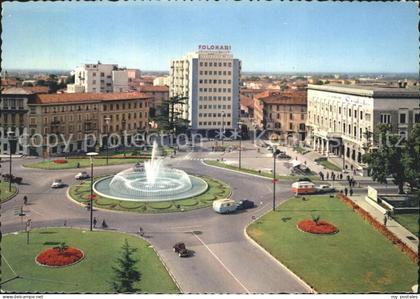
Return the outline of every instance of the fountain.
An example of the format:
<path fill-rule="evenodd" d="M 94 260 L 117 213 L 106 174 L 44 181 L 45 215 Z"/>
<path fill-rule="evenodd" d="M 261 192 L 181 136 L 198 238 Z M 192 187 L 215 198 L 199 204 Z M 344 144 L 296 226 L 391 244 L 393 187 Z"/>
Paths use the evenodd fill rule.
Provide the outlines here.
<path fill-rule="evenodd" d="M 185 172 L 179 169 L 171 169 L 167 168 L 162 165 L 163 160 L 157 157 L 158 146 L 155 140 L 153 144 L 151 159 L 144 162 L 142 167 L 138 164 L 113 176 L 104 178 L 96 182 L 93 187 L 95 192 L 104 197 L 120 200 L 133 201 L 159 201 L 183 199 L 196 196 L 206 191 L 208 186 L 205 181 L 197 177 L 189 175 Z"/>

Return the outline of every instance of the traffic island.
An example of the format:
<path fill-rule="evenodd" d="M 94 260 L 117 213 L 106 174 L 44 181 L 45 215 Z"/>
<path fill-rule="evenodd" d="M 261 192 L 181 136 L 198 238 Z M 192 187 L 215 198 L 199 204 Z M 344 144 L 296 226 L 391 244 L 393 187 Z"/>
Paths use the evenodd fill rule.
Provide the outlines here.
<path fill-rule="evenodd" d="M 110 210 L 143 213 L 159 213 L 182 212 L 211 206 L 214 200 L 226 198 L 231 194 L 231 189 L 227 184 L 220 180 L 205 176 L 201 177 L 207 184 L 209 186 L 205 192 L 197 196 L 185 199 L 164 201 L 146 202 L 138 201 L 118 200 L 105 197 L 95 194 L 93 202 L 94 207 Z M 85 181 L 70 187 L 68 193 L 69 197 L 77 202 L 86 206 L 90 203 L 90 181 Z"/>
<path fill-rule="evenodd" d="M 270 212 L 253 223 L 247 228 L 247 234 L 269 252 L 273 257 L 277 259 L 319 293 L 368 293 L 372 292 L 387 293 L 397 293 L 410 292 L 417 279 L 417 264 L 395 244 L 388 239 L 339 199 L 326 196 L 306 196 L 311 200 L 302 200 L 298 198 L 292 198 L 279 206 L 275 212 Z M 339 229 L 339 233 L 323 236 L 310 233 L 302 233 L 295 228 L 302 219 L 310 219 L 313 213 L 319 214 Z"/>
<path fill-rule="evenodd" d="M 0 203 L 3 203 L 13 198 L 18 193 L 18 189 L 14 186 L 11 187 L 11 191 L 9 191 L 9 182 L 2 181 L 1 183 L 0 181 L 0 193 L 1 197 L 0 199 Z"/>
<path fill-rule="evenodd" d="M 43 228 L 31 230 L 29 238 L 29 244 L 27 244 L 27 234 L 23 232 L 4 235 L 2 240 L 1 287 L 3 292 L 10 293 L 113 293 L 111 283 L 115 278 L 113 268 L 117 264 L 115 260 L 121 256 L 121 249 L 126 239 L 132 249 L 136 249 L 132 257 L 137 259 L 136 268 L 141 274 L 141 279 L 134 284 L 139 293 L 179 293 L 178 288 L 153 248 L 149 243 L 135 235 L 110 231 L 95 231 L 91 232 L 87 230 L 60 228 Z M 62 243 L 71 244 L 64 253 L 74 247 L 83 252 L 83 257 L 69 266 L 51 267 L 52 263 L 57 266 L 57 257 L 62 256 L 54 247 L 64 247 Z M 72 251 L 71 259 L 66 258 L 68 263 L 81 256 Z M 50 266 L 40 266 L 39 262 L 45 262 Z"/>

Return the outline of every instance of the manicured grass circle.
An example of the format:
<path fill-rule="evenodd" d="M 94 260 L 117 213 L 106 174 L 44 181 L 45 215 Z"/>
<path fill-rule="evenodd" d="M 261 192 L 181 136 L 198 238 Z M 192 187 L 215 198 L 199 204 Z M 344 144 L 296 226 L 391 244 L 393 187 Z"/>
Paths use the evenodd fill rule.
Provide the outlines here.
<path fill-rule="evenodd" d="M 39 253 L 36 258 L 36 262 L 41 265 L 45 266 L 54 267 L 58 267 L 69 266 L 74 264 L 78 262 L 84 257 L 84 253 L 79 249 L 75 247 L 70 246 L 61 250 L 59 247 L 48 248 Z"/>
<path fill-rule="evenodd" d="M 311 220 L 303 220 L 298 223 L 298 228 L 303 231 L 306 232 L 314 234 L 333 234 L 337 232 L 338 231 L 336 227 L 336 226 L 333 225 L 327 222 L 322 220 L 317 223 L 315 221 Z"/>

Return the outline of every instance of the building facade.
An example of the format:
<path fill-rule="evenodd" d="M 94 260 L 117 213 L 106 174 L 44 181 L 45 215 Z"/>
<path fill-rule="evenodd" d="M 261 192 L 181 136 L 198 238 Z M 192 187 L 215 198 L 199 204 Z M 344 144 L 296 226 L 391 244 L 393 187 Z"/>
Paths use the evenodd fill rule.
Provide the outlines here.
<path fill-rule="evenodd" d="M 7 110 L 8 114 L 15 113 L 15 118 L 3 116 L 7 114 L 2 112 L 1 127 L 11 128 L 22 139 L 16 153 L 26 155 L 41 155 L 46 156 L 85 150 L 100 144 L 102 138 L 108 134 L 114 134 L 120 138 L 127 138 L 127 142 L 131 143 L 131 136 L 136 133 L 147 129 L 149 116 L 149 104 L 151 97 L 137 92 L 125 93 L 100 93 L 24 94 L 11 90 L 8 95 L 1 94 L 1 110 Z M 6 135 L 0 136 L 2 154 L 10 153 Z M 20 116 L 14 112 L 11 99 L 19 100 L 20 105 L 16 105 Z M 91 141 L 96 139 L 96 145 Z"/>
<path fill-rule="evenodd" d="M 189 120 L 192 131 L 215 129 L 236 129 L 239 118 L 240 104 L 240 96 L 239 91 L 240 87 L 241 65 L 241 61 L 233 57 L 229 46 L 207 46 L 200 46 L 197 52 L 189 54 L 182 58 L 171 61 L 170 78 L 171 78 L 169 96 L 183 96 L 188 98 L 187 103 L 176 108 L 182 113 L 182 117 Z"/>
<path fill-rule="evenodd" d="M 308 86 L 308 114 L 307 125 L 310 138 L 308 142 L 314 149 L 326 156 L 333 155 L 343 157 L 345 167 L 357 170 L 365 174 L 365 166 L 362 162 L 362 157 L 372 144 L 373 140 L 371 136 L 377 124 L 384 123 L 392 125 L 392 132 L 404 135 L 412 128 L 413 123 L 420 123 L 420 93 L 418 89 L 400 88 L 382 88 L 373 86 L 341 85 L 309 85 Z"/>
<path fill-rule="evenodd" d="M 118 68 L 118 65 L 114 64 L 103 64 L 99 62 L 96 64 L 85 64 L 79 67 L 74 70 L 75 80 L 75 84 L 67 84 L 67 92 L 70 93 L 92 92 L 96 93 L 125 92 L 129 90 L 128 84 L 129 80 L 129 71 L 126 69 Z"/>

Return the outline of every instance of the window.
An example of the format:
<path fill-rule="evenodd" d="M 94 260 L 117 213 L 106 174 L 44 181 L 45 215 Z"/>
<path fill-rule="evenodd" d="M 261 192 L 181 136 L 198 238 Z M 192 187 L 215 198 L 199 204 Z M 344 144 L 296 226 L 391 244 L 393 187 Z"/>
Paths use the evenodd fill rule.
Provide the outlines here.
<path fill-rule="evenodd" d="M 293 120 L 293 114 L 291 112 L 289 115 L 290 120 Z"/>
<path fill-rule="evenodd" d="M 399 116 L 399 123 L 401 124 L 405 124 L 406 122 L 407 115 L 405 113 L 401 113 Z"/>
<path fill-rule="evenodd" d="M 363 113 L 364 112 L 360 111 L 360 119 L 363 120 Z"/>
<path fill-rule="evenodd" d="M 351 114 L 352 110 L 350 109 L 348 110 L 349 114 L 349 117 L 351 117 Z"/>
<path fill-rule="evenodd" d="M 380 115 L 380 123 L 387 124 L 391 123 L 391 116 L 392 115 L 383 113 L 381 114 Z"/>
<path fill-rule="evenodd" d="M 414 123 L 420 123 L 420 112 L 418 112 L 414 114 Z"/>

